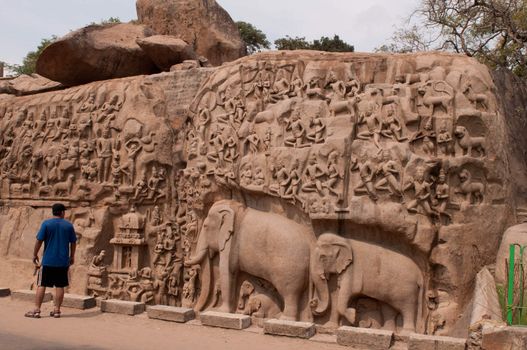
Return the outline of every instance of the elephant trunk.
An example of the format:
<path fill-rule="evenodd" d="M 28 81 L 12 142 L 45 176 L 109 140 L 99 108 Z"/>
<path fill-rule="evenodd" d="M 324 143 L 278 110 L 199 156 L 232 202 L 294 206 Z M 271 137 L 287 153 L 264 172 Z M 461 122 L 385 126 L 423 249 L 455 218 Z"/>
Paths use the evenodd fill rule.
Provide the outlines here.
<path fill-rule="evenodd" d="M 329 295 L 329 288 L 327 279 L 324 272 L 323 268 L 317 265 L 316 261 L 313 256 L 310 260 L 310 269 L 311 279 L 315 287 L 316 295 L 310 302 L 311 309 L 313 314 L 317 316 L 324 314 L 328 309 L 330 300 Z"/>
<path fill-rule="evenodd" d="M 199 238 L 198 241 L 195 251 L 194 255 L 189 258 L 189 259 L 185 261 L 185 265 L 187 266 L 198 265 L 202 263 L 207 256 L 209 251 L 209 250 L 206 239 L 205 240 L 205 235 L 202 233 Z"/>

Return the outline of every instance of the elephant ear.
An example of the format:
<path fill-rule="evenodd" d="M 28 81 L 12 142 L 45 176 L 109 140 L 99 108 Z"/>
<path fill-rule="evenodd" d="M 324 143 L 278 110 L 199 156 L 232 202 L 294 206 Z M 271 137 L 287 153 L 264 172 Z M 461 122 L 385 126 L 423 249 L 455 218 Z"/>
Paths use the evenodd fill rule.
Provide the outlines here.
<path fill-rule="evenodd" d="M 234 232 L 234 226 L 235 212 L 231 207 L 227 206 L 221 206 L 218 210 L 218 214 L 221 218 L 221 222 L 220 224 L 218 237 L 219 249 L 221 251 L 223 251 Z"/>
<path fill-rule="evenodd" d="M 351 248 L 347 245 L 342 245 L 338 245 L 339 248 L 337 253 L 335 257 L 335 268 L 338 274 L 342 273 L 353 261 L 353 254 Z"/>

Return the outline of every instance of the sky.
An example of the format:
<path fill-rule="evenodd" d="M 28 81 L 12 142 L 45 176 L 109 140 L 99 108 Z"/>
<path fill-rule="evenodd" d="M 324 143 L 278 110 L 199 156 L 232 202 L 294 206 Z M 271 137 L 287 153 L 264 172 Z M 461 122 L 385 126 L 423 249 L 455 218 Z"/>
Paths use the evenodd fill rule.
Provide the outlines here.
<path fill-rule="evenodd" d="M 235 21 L 241 20 L 251 23 L 263 31 L 271 42 L 286 35 L 304 37 L 309 40 L 317 39 L 323 36 L 338 35 L 345 41 L 355 46 L 356 51 L 366 52 L 372 51 L 387 41 L 394 30 L 394 26 L 402 23 L 417 5 L 418 0 L 217 0 L 230 14 Z M 20 64 L 27 52 L 34 50 L 43 38 L 48 38 L 54 35 L 61 36 L 94 22 L 98 22 L 109 17 L 118 17 L 123 22 L 136 19 L 135 0 L 0 0 L 0 60 L 13 64 Z"/>

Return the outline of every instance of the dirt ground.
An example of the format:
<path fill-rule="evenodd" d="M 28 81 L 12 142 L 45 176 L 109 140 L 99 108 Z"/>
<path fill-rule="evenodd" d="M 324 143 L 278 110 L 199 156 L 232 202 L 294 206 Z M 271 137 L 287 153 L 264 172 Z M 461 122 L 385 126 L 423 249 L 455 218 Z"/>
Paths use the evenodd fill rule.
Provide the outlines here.
<path fill-rule="evenodd" d="M 189 324 L 180 324 L 148 319 L 145 313 L 133 317 L 122 315 L 102 313 L 97 308 L 85 311 L 63 308 L 62 318 L 55 319 L 48 316 L 53 307 L 51 302 L 43 305 L 41 319 L 24 318 L 24 313 L 32 308 L 32 304 L 28 302 L 13 301 L 9 297 L 0 299 L 0 350 L 27 350 L 32 349 L 47 350 L 80 349 L 84 350 L 123 349 L 132 350 L 137 349 L 224 350 L 257 350 L 262 349 L 285 350 L 299 349 L 306 350 L 317 350 L 346 349 L 340 345 L 282 337 L 263 335 L 261 328 L 253 327 L 243 331 L 228 330 Z M 327 336 L 317 336 L 322 339 L 327 340 Z"/>

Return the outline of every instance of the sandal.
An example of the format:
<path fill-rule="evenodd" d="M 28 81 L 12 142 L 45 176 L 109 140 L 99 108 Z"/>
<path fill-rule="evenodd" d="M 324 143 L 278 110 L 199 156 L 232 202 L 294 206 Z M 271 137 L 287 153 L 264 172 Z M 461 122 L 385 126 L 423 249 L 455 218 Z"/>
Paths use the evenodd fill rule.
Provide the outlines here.
<path fill-rule="evenodd" d="M 59 311 L 51 311 L 50 313 L 50 317 L 59 318 L 60 318 L 61 314 L 61 312 Z"/>
<path fill-rule="evenodd" d="M 41 313 L 40 310 L 32 310 L 34 311 L 30 311 L 26 312 L 24 316 L 30 318 L 39 318 L 41 317 L 40 314 Z"/>

